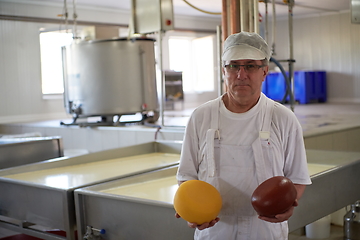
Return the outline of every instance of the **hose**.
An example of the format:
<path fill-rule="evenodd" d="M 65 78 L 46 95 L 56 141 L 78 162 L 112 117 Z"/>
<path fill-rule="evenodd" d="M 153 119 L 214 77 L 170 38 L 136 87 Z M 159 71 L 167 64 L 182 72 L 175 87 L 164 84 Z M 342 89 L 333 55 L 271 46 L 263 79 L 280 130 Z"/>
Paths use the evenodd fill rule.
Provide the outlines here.
<path fill-rule="evenodd" d="M 288 96 L 293 99 L 293 94 L 291 90 L 291 85 L 290 80 L 286 72 L 282 66 L 277 60 L 272 57 L 271 56 L 270 61 L 275 63 L 279 68 L 284 77 L 286 85 L 286 90 L 282 100 L 281 99 L 281 103 L 285 103 L 287 96 Z"/>
<path fill-rule="evenodd" d="M 201 12 L 208 14 L 216 15 L 220 15 L 223 13 L 219 12 L 211 12 L 203 10 L 193 5 L 187 1 L 186 0 L 182 0 L 191 7 Z"/>

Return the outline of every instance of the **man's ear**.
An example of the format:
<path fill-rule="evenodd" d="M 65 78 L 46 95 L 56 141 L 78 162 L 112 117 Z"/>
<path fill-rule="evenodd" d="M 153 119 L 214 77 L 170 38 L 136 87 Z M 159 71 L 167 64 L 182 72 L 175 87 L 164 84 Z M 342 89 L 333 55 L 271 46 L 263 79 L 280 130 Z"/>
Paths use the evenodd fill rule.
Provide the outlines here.
<path fill-rule="evenodd" d="M 264 82 L 268 73 L 269 67 L 268 65 L 264 67 L 263 70 L 263 82 Z"/>
<path fill-rule="evenodd" d="M 264 70 L 264 79 L 267 75 L 269 70 L 269 66 L 268 65 L 263 68 Z"/>

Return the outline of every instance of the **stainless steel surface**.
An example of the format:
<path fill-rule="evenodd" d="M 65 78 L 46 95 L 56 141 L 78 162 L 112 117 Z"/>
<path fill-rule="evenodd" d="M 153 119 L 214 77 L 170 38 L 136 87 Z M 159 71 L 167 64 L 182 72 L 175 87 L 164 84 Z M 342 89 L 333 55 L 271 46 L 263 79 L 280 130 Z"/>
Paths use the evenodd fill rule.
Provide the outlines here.
<path fill-rule="evenodd" d="M 172 204 L 166 201 L 146 199 L 139 197 L 115 194 L 108 190 L 123 186 L 133 187 L 135 183 L 145 183 L 170 176 L 175 179 L 176 167 L 135 176 L 129 178 L 75 190 L 75 200 L 79 237 L 84 236 L 87 225 L 106 230 L 103 238 L 108 240 L 127 239 L 192 239 L 193 231 L 181 220 L 174 218 L 174 210 Z M 308 166 L 312 173 L 311 177 L 313 184 L 308 186 L 293 215 L 289 222 L 289 230 L 293 231 L 348 205 L 360 197 L 360 179 L 360 152 L 339 152 L 315 150 L 307 150 Z"/>
<path fill-rule="evenodd" d="M 75 189 L 129 176 L 170 166 L 178 164 L 178 160 L 170 163 L 164 163 L 160 162 L 156 165 L 148 167 L 146 161 L 142 164 L 134 166 L 137 170 L 128 170 L 123 168 L 121 161 L 118 168 L 111 170 L 120 174 L 109 174 L 105 171 L 106 165 L 114 159 L 131 158 L 143 154 L 162 153 L 178 155 L 181 149 L 181 142 L 165 142 L 154 142 L 88 154 L 70 158 L 60 158 L 56 161 L 52 160 L 16 167 L 10 169 L 0 170 L 0 190 L 1 194 L 0 215 L 0 226 L 31 235 L 36 236 L 39 232 L 20 224 L 24 222 L 55 229 L 60 229 L 65 231 L 69 240 L 75 240 L 75 215 L 74 192 Z M 33 181 L 20 180 L 13 177 L 19 175 L 30 175 L 35 172 L 36 177 L 41 174 L 68 167 L 80 172 L 77 175 L 73 176 L 75 181 L 66 188 L 67 181 L 70 181 L 66 172 L 50 175 L 46 184 Z M 104 163 L 104 166 L 87 172 L 81 172 L 81 168 L 86 169 L 87 164 L 96 164 L 98 165 Z M 99 179 L 85 181 L 87 176 L 101 174 Z M 46 235 L 46 239 L 59 239 L 59 237 L 41 232 L 42 235 Z M 145 169 L 142 165 L 146 165 Z"/>
<path fill-rule="evenodd" d="M 311 176 L 312 181 L 312 185 L 306 187 L 306 189 L 302 197 L 299 201 L 299 206 L 295 208 L 293 216 L 289 219 L 289 228 L 290 232 L 305 226 L 346 206 L 360 199 L 360 152 L 343 152 L 333 151 L 311 150 L 307 150 L 308 163 L 312 163 L 330 165 L 334 165 L 334 167 L 322 172 Z"/>
<path fill-rule="evenodd" d="M 148 188 L 153 188 L 150 186 L 157 186 L 156 181 L 173 181 L 168 185 L 176 184 L 176 176 L 177 167 L 173 166 L 168 168 L 102 184 L 75 190 L 75 199 L 78 233 L 78 238 L 81 239 L 86 232 L 88 225 L 100 229 L 104 229 L 105 233 L 102 238 L 108 240 L 133 239 L 145 239 L 149 240 L 168 239 L 174 240 L 187 239 L 193 239 L 194 230 L 188 227 L 186 223 L 183 219 L 176 219 L 172 201 L 169 203 L 169 196 L 174 192 L 169 192 L 163 195 L 159 194 L 160 199 L 156 200 L 142 193 L 137 191 L 137 186 L 143 184 Z M 131 196 L 121 195 L 111 192 L 111 189 L 128 186 L 135 188 L 133 195 L 139 194 L 144 196 L 144 198 Z M 159 190 L 162 194 L 166 188 Z M 176 191 L 177 187 L 171 190 Z"/>
<path fill-rule="evenodd" d="M 344 216 L 344 233 L 345 239 L 354 240 L 360 240 L 360 200 L 352 204 L 351 207 L 350 211 Z"/>
<path fill-rule="evenodd" d="M 65 106 L 68 112 L 81 117 L 88 116 L 109 116 L 131 114 L 147 111 L 158 111 L 158 103 L 156 83 L 154 43 L 154 39 L 139 38 L 130 40 L 122 38 L 123 39 L 115 39 L 81 42 L 67 46 L 63 48 L 63 56 L 65 67 Z"/>
<path fill-rule="evenodd" d="M 360 0 L 351 0 L 351 7 L 350 5 L 351 13 L 351 22 L 354 23 L 359 24 L 360 22 Z"/>
<path fill-rule="evenodd" d="M 163 31 L 173 30 L 174 26 L 173 5 L 172 0 L 132 0 L 132 19 L 134 27 L 134 33 L 139 33 L 144 34 Z"/>
<path fill-rule="evenodd" d="M 0 138 L 0 169 L 8 168 L 41 161 L 64 156 L 64 152 L 63 145 L 61 137 L 30 137 L 28 138 Z"/>

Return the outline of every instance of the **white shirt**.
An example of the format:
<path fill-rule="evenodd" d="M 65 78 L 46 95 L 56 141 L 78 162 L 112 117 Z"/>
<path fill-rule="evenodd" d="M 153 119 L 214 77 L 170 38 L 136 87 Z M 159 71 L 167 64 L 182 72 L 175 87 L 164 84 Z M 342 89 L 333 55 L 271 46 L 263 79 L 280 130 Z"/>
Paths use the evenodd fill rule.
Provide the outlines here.
<path fill-rule="evenodd" d="M 265 114 L 265 104 L 268 98 L 262 93 L 257 104 L 247 112 L 243 113 L 234 113 L 229 111 L 225 106 L 220 97 L 204 104 L 195 109 L 189 120 L 186 128 L 177 177 L 178 181 L 184 181 L 192 179 L 201 179 L 204 172 L 199 172 L 199 166 L 203 159 L 206 133 L 210 126 L 211 115 L 210 104 L 213 101 L 221 101 L 220 108 L 219 129 L 221 141 L 226 144 L 239 146 L 244 145 L 249 145 L 258 137 L 260 128 Z M 283 175 L 297 184 L 312 184 L 308 173 L 305 146 L 304 148 L 303 132 L 301 126 L 293 112 L 279 103 L 275 103 L 271 126 L 270 141 L 274 149 L 274 153 L 273 160 L 276 161 L 281 169 L 276 169 L 283 173 Z"/>

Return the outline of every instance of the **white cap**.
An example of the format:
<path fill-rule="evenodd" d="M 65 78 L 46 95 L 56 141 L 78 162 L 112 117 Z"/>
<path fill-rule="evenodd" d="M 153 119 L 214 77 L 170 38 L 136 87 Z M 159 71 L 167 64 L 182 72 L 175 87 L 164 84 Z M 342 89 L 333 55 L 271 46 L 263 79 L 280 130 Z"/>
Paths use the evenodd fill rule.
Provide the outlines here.
<path fill-rule="evenodd" d="M 256 33 L 242 32 L 228 36 L 224 43 L 224 48 L 222 58 L 223 61 L 240 60 L 248 59 L 255 60 L 261 60 L 265 59 L 270 60 L 271 55 L 271 51 L 268 45 L 262 37 Z"/>

